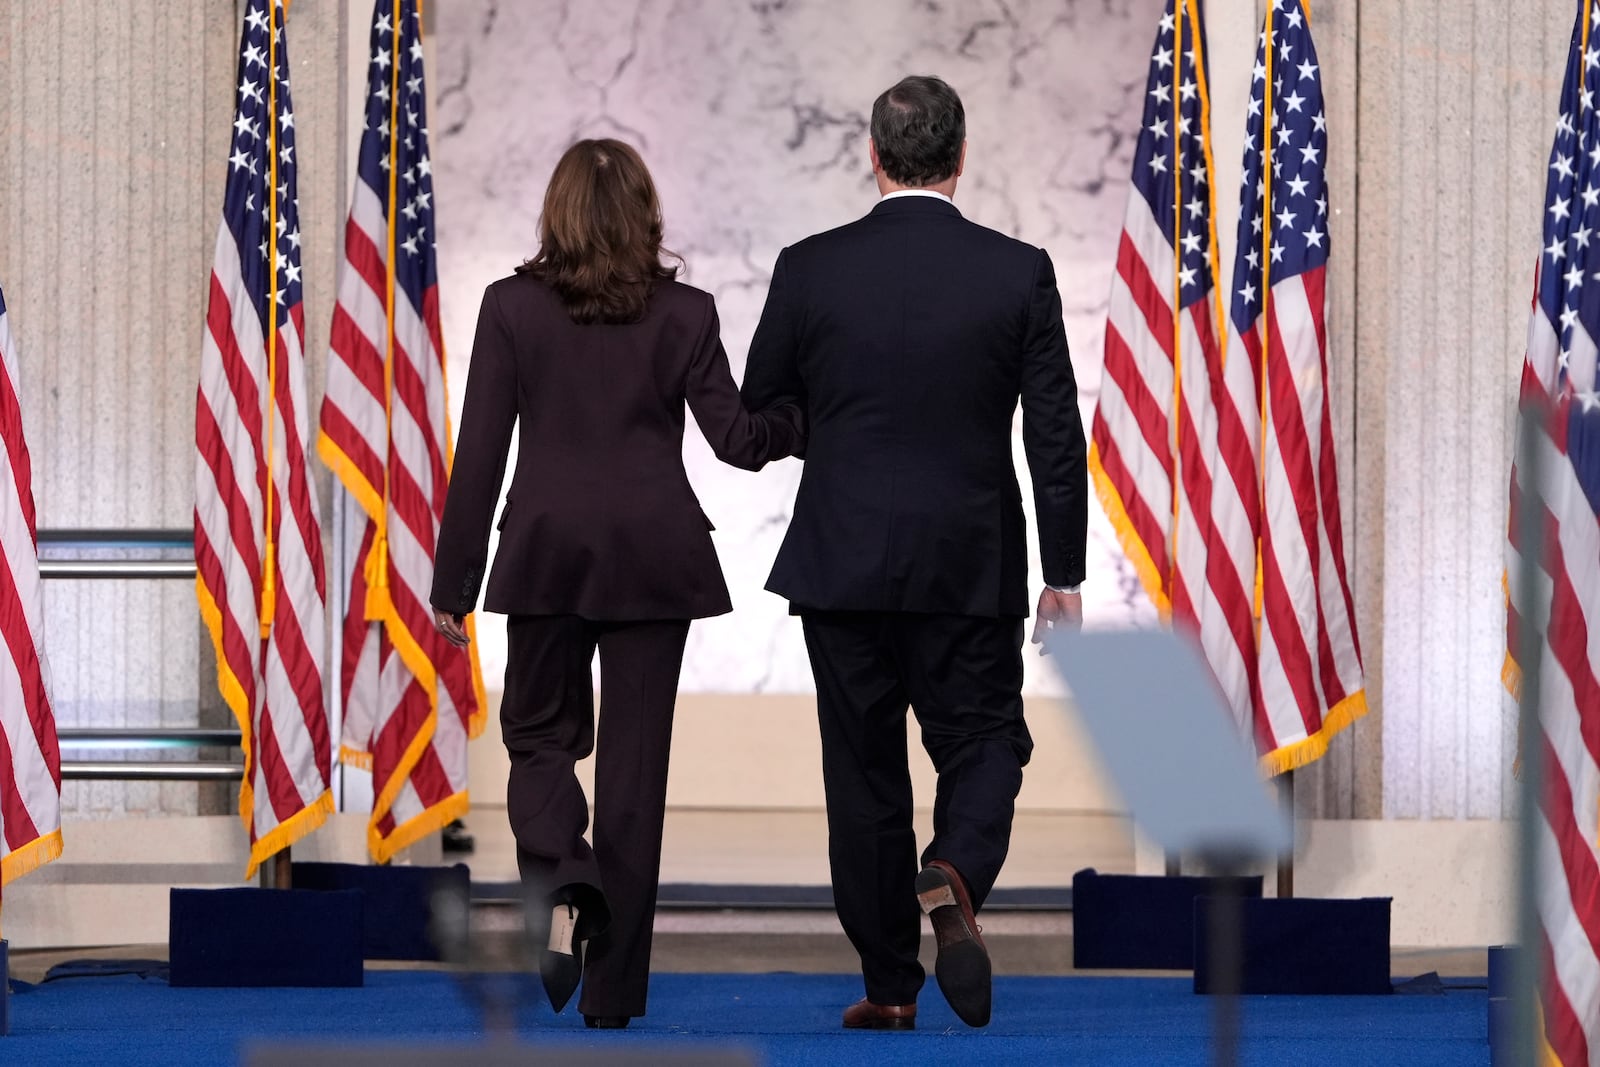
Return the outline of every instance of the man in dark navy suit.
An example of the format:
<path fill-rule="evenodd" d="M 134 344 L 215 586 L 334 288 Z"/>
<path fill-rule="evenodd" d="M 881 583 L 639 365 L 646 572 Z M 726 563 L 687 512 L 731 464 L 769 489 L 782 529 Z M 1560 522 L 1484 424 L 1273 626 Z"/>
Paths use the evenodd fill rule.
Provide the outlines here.
<path fill-rule="evenodd" d="M 1029 605 L 1025 519 L 1012 456 L 1012 424 L 1020 397 L 1025 451 L 1032 476 L 1044 581 L 1034 630 L 1079 622 L 1088 508 L 1085 444 L 1053 267 L 1046 252 L 965 220 L 951 201 L 966 157 L 964 110 L 956 93 L 937 77 L 908 77 L 879 97 L 873 108 L 871 158 L 882 200 L 865 218 L 786 248 L 778 257 L 765 309 L 751 345 L 743 394 L 752 410 L 795 399 L 805 408 L 810 432 L 794 514 L 766 588 L 787 598 L 801 619 L 816 680 L 835 901 L 840 920 L 862 960 L 866 997 L 843 1014 L 848 1028 L 911 1029 L 924 972 L 918 961 L 919 907 L 929 915 L 938 941 L 937 979 L 955 1012 L 971 1026 L 990 1019 L 990 963 L 975 920 L 1007 854 L 1015 801 L 1033 744 L 1022 715 L 1022 636 Z M 932 839 L 918 861 L 906 745 L 907 707 L 914 710 L 938 777 Z"/>

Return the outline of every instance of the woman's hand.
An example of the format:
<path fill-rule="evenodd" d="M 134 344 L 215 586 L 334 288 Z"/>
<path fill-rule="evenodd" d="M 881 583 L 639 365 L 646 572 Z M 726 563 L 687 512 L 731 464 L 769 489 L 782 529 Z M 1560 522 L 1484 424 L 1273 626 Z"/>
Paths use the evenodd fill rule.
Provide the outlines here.
<path fill-rule="evenodd" d="M 458 648 L 466 648 L 471 641 L 464 629 L 465 618 L 461 615 L 435 610 L 434 619 L 436 629 L 445 639 Z"/>

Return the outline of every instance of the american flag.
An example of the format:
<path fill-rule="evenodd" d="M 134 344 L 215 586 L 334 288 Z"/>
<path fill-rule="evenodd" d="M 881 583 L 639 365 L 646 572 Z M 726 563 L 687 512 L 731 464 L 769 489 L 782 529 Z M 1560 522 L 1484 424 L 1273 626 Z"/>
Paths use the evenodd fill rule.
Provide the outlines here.
<path fill-rule="evenodd" d="M 43 647 L 42 595 L 36 548 L 36 525 L 29 455 L 22 429 L 17 352 L 11 338 L 4 299 L 0 293 L 0 638 L 5 646 L 0 652 L 0 887 L 58 856 L 62 849 L 60 809 L 60 755 L 50 696 L 49 670 Z"/>
<path fill-rule="evenodd" d="M 1209 95 L 1202 10 L 1198 0 L 1169 0 L 1153 47 L 1125 224 L 1119 247 L 1105 340 L 1105 371 L 1092 430 L 1091 466 L 1103 505 L 1154 604 L 1176 625 L 1197 635 L 1223 691 L 1242 722 L 1250 719 L 1255 651 L 1252 605 L 1254 554 L 1244 575 L 1210 556 L 1218 539 L 1214 526 L 1216 412 L 1213 395 L 1222 370 L 1209 120 Z"/>
<path fill-rule="evenodd" d="M 1539 745 L 1544 777 L 1537 841 L 1540 880 L 1537 907 L 1543 934 L 1545 1036 L 1555 1060 L 1566 1067 L 1600 1064 L 1600 715 L 1600 497 L 1600 394 L 1597 390 L 1597 342 L 1600 338 L 1600 254 L 1600 167 L 1600 119 L 1595 108 L 1600 82 L 1600 41 L 1591 40 L 1600 15 L 1589 0 L 1579 2 L 1548 173 L 1541 252 L 1520 389 L 1522 447 L 1512 471 L 1508 572 L 1507 683 L 1513 704 L 1521 691 L 1521 642 L 1528 637 L 1538 650 L 1539 735 L 1524 732 L 1525 745 Z M 1537 567 L 1532 589 L 1523 582 L 1524 563 Z M 1532 561 L 1521 557 L 1531 539 L 1539 546 Z M 1534 529 L 1523 529 L 1524 506 L 1536 521 Z"/>
<path fill-rule="evenodd" d="M 345 256 L 332 332 L 328 383 L 321 412 L 320 452 L 367 515 L 355 564 L 343 634 L 344 759 L 373 770 L 375 800 L 369 828 L 369 851 L 380 862 L 466 812 L 467 740 L 481 730 L 486 702 L 475 649 L 457 650 L 435 632 L 428 602 L 438 526 L 443 513 L 451 456 L 436 267 L 433 189 L 428 143 L 420 22 L 417 0 L 376 0 L 370 39 L 366 117 L 345 240 Z"/>
<path fill-rule="evenodd" d="M 1325 285 L 1327 254 L 1326 123 L 1309 19 L 1300 0 L 1274 0 L 1258 54 L 1247 123 L 1244 188 L 1225 360 L 1219 355 L 1214 314 L 1216 245 L 1210 206 L 1209 104 L 1202 15 L 1198 0 L 1170 0 L 1156 40 L 1107 329 L 1105 374 L 1094 424 L 1091 460 L 1102 502 L 1153 602 L 1175 626 L 1195 633 L 1242 730 L 1253 735 L 1264 771 L 1280 774 L 1321 756 L 1331 736 L 1365 711 L 1362 672 L 1342 545 L 1332 426 L 1326 383 Z"/>
<path fill-rule="evenodd" d="M 309 470 L 300 243 L 295 175 L 295 135 L 283 25 L 283 0 L 248 0 L 241 38 L 236 106 L 223 212 L 210 285 L 197 404 L 195 544 L 199 606 L 216 648 L 219 689 L 240 723 L 246 757 L 240 807 L 252 844 L 248 878 L 259 863 L 319 826 L 333 809 L 330 785 L 332 755 L 323 689 L 325 645 L 325 582 L 319 518 Z"/>
<path fill-rule="evenodd" d="M 1328 190 L 1325 175 L 1328 141 L 1320 74 L 1307 8 L 1301 0 L 1272 0 L 1258 47 L 1246 129 L 1243 188 L 1231 298 L 1228 353 L 1218 403 L 1217 465 L 1230 473 L 1218 483 L 1213 561 L 1241 578 L 1253 577 L 1259 608 L 1253 734 L 1265 768 L 1272 773 L 1293 769 L 1323 755 L 1332 736 L 1366 712 L 1363 673 L 1342 536 L 1332 414 L 1327 377 Z"/>

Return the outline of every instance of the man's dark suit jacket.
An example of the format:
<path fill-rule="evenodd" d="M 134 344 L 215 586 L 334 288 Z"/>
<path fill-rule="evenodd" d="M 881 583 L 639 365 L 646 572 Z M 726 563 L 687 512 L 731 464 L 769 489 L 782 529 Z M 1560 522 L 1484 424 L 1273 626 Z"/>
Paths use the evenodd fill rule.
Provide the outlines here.
<path fill-rule="evenodd" d="M 997 617 L 1029 614 L 1025 520 L 1012 454 L 1012 418 L 1021 398 L 1025 450 L 1032 475 L 1044 579 L 1051 586 L 1075 585 L 1085 578 L 1087 483 L 1085 444 L 1053 267 L 1046 252 L 965 220 L 952 204 L 930 196 L 885 199 L 865 218 L 784 249 L 777 261 L 766 306 L 752 343 L 742 395 L 755 410 L 790 397 L 801 401 L 807 420 L 805 464 L 792 519 L 766 588 L 789 599 L 796 610 L 918 612 Z"/>
<path fill-rule="evenodd" d="M 438 541 L 431 604 L 456 615 L 473 611 L 483 579 L 491 523 L 514 425 L 520 425 L 517 462 L 499 527 L 500 540 L 484 603 L 485 610 L 509 614 L 576 615 L 596 621 L 687 619 L 726 613 L 732 606 L 709 532 L 712 528 L 690 486 L 681 458 L 686 403 L 719 459 L 752 471 L 801 447 L 801 413 L 792 404 L 764 414 L 747 414 L 729 369 L 712 296 L 680 283 L 659 284 L 640 323 L 575 325 L 555 292 L 533 276 L 518 274 L 488 286 L 480 313 L 451 479 Z"/>

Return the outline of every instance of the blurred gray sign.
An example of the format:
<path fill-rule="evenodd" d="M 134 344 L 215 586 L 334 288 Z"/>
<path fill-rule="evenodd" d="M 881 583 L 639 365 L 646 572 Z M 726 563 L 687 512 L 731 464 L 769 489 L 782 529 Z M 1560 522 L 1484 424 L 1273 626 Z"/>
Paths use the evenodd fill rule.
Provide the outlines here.
<path fill-rule="evenodd" d="M 1078 633 L 1055 631 L 1046 636 L 1045 645 L 1066 684 L 1109 777 L 1140 830 L 1170 854 L 1197 853 L 1236 856 L 1279 856 L 1294 846 L 1290 820 L 1270 798 L 1252 754 L 1241 739 L 1206 663 L 1193 643 L 1167 630 L 1127 630 Z"/>

